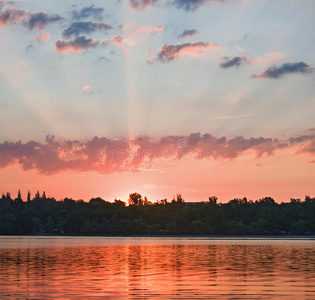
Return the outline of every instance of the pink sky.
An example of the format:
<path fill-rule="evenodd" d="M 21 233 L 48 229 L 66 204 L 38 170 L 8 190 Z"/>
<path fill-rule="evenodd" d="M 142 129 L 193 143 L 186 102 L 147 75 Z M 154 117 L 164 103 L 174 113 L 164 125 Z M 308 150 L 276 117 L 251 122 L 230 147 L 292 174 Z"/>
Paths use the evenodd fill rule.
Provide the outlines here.
<path fill-rule="evenodd" d="M 47 195 L 60 199 L 66 196 L 86 200 L 99 196 L 109 201 L 116 199 L 127 200 L 129 193 L 138 192 L 147 197 L 153 202 L 165 198 L 171 200 L 177 193 L 181 193 L 186 201 L 206 201 L 208 197 L 214 195 L 218 197 L 220 202 L 226 202 L 236 197 L 246 197 L 253 200 L 268 196 L 272 197 L 278 202 L 286 202 L 293 198 L 303 198 L 314 193 L 314 161 L 309 153 L 310 147 L 314 141 L 314 135 L 304 135 L 289 141 L 260 141 L 256 140 L 249 143 L 250 139 L 232 139 L 228 140 L 216 150 L 213 143 L 211 153 L 207 154 L 206 147 L 211 147 L 208 140 L 198 135 L 193 135 L 179 139 L 178 145 L 173 145 L 174 136 L 170 139 L 153 142 L 148 145 L 140 140 L 137 147 L 134 139 L 124 151 L 122 145 L 110 140 L 99 140 L 100 144 L 91 146 L 88 142 L 80 147 L 70 147 L 68 142 L 52 140 L 49 136 L 44 144 L 33 145 L 33 149 L 39 149 L 37 153 L 30 149 L 31 144 L 12 144 L 9 148 L 14 150 L 15 154 L 8 166 L 0 170 L 0 183 L 1 190 L 9 191 L 14 196 L 20 188 L 24 198 L 29 188 L 34 195 L 36 190 L 45 191 Z M 10 159 L 7 154 L 7 160 L 3 159 L 2 164 L 8 163 Z M 84 154 L 78 152 L 74 154 L 74 148 L 76 152 L 85 149 Z M 216 141 L 222 143 L 222 139 L 212 138 Z M 145 154 L 135 159 L 135 154 Z M 74 163 L 67 165 L 61 164 L 69 161 Z M 189 143 L 195 143 L 194 147 L 189 147 Z M 57 157 L 51 149 L 56 149 Z M 19 146 L 24 149 L 18 151 Z M 20 157 L 20 164 L 16 161 Z M 103 144 L 108 146 L 99 147 Z M 149 154 L 153 155 L 150 160 Z"/>
<path fill-rule="evenodd" d="M 129 193 L 138 192 L 153 202 L 165 198 L 170 200 L 180 192 L 186 201 L 204 201 L 214 194 L 223 203 L 235 197 L 245 197 L 254 200 L 271 195 L 278 202 L 315 195 L 315 131 L 314 127 L 315 94 L 314 17 L 315 1 L 263 0 L 259 1 L 209 0 L 125 0 L 82 3 L 63 1 L 0 1 L 0 192 L 10 192 L 14 197 L 20 188 L 25 200 L 28 189 L 34 194 L 38 190 L 58 199 L 66 196 L 86 200 L 99 196 L 109 201 L 116 197 L 126 201 Z"/>

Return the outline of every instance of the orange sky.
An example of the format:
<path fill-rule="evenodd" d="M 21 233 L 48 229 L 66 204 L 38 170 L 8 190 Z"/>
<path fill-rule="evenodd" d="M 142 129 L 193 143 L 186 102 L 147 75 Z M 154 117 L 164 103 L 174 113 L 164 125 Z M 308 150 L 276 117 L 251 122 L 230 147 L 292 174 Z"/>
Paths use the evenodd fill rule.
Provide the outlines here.
<path fill-rule="evenodd" d="M 13 198 L 21 189 L 24 200 L 28 189 L 34 195 L 38 189 L 58 199 L 65 197 L 88 200 L 98 196 L 110 201 L 116 197 L 126 201 L 129 193 L 138 192 L 153 202 L 165 198 L 170 200 L 180 192 L 186 201 L 204 201 L 215 194 L 222 203 L 236 197 L 246 197 L 254 200 L 271 195 L 278 202 L 315 195 L 315 130 L 314 126 L 315 94 L 314 18 L 315 1 L 293 1 L 279 0 L 243 1 L 147 0 L 101 1 L 95 2 L 89 1 L 0 1 L 0 192 L 11 192 Z M 211 155 L 196 160 L 186 155 L 191 152 Z M 154 157 L 143 154 L 151 151 Z"/>
<path fill-rule="evenodd" d="M 254 200 L 267 196 L 271 196 L 278 202 L 287 202 L 292 198 L 300 198 L 304 199 L 305 195 L 313 196 L 315 179 L 314 164 L 309 162 L 310 156 L 303 154 L 296 155 L 296 148 L 287 150 L 278 150 L 275 155 L 262 157 L 257 159 L 255 155 L 249 151 L 235 159 L 226 159 L 194 160 L 190 158 L 179 160 L 168 159 L 161 161 L 153 161 L 151 167 L 135 172 L 126 171 L 109 174 L 100 174 L 94 171 L 85 172 L 65 171 L 50 175 L 39 174 L 36 170 L 23 171 L 20 166 L 14 165 L 0 170 L 0 189 L 4 192 L 9 191 L 15 197 L 17 190 L 21 189 L 22 195 L 25 200 L 28 188 L 34 196 L 36 190 L 42 191 L 58 200 L 65 197 L 88 200 L 93 197 L 99 196 L 108 201 L 112 201 L 116 198 L 124 201 L 128 199 L 128 193 L 138 192 L 153 202 L 165 198 L 171 200 L 177 193 L 181 193 L 186 201 L 206 201 L 208 197 L 214 195 L 218 197 L 220 202 L 226 202 L 236 197 L 245 197 Z"/>

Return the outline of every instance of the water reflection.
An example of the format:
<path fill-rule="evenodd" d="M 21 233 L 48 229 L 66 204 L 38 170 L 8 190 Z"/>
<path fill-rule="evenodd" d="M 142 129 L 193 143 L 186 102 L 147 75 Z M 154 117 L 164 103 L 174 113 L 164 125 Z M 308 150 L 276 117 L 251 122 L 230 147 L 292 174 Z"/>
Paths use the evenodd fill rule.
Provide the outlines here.
<path fill-rule="evenodd" d="M 243 298 L 263 297 L 315 299 L 315 247 L 308 245 L 244 245 L 188 244 L 175 244 L 89 246 L 12 248 L 0 248 L 0 298 L 25 297 L 53 298 L 60 297 L 104 297 L 115 298 L 136 297 L 153 298 L 157 297 L 172 298 L 180 297 L 206 299 L 217 296 Z"/>

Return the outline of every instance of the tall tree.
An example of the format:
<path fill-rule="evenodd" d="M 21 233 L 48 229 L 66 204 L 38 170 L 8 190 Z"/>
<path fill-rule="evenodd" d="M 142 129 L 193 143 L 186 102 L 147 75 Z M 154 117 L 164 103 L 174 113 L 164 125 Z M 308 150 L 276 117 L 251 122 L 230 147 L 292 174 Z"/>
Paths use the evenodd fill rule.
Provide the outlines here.
<path fill-rule="evenodd" d="M 141 194 L 134 192 L 136 193 L 133 193 L 129 194 L 128 204 L 131 205 L 142 206 L 144 201 L 143 202 L 142 196 Z"/>
<path fill-rule="evenodd" d="M 27 198 L 27 202 L 30 202 L 31 200 L 31 193 L 28 189 Z"/>

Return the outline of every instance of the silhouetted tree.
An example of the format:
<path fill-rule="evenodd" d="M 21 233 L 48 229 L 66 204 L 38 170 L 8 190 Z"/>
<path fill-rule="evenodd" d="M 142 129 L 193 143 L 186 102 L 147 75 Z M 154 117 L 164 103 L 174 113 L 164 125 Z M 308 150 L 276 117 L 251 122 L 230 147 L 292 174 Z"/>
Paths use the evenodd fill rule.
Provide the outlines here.
<path fill-rule="evenodd" d="M 149 201 L 145 195 L 144 199 L 144 203 L 143 201 L 144 206 L 147 206 L 152 205 L 152 202 Z"/>
<path fill-rule="evenodd" d="M 219 199 L 215 196 L 211 196 L 210 198 L 209 196 L 209 202 L 212 204 L 217 204 L 217 199 Z"/>
<path fill-rule="evenodd" d="M 128 204 L 131 205 L 141 206 L 143 205 L 143 201 L 142 196 L 138 193 L 134 192 L 136 193 L 133 193 L 129 194 Z"/>
<path fill-rule="evenodd" d="M 54 198 L 40 197 L 38 190 L 32 202 L 29 190 L 26 203 L 19 199 L 19 195 L 13 202 L 9 193 L 3 194 L 0 200 L 0 234 L 34 234 L 47 233 L 75 235 L 113 235 L 152 234 L 218 234 L 222 235 L 237 234 L 276 234 L 281 233 L 304 234 L 315 233 L 315 198 L 306 196 L 304 201 L 295 199 L 287 203 L 279 204 L 269 197 L 254 201 L 243 198 L 236 198 L 226 203 L 217 203 L 217 197 L 211 196 L 208 201 L 195 203 L 184 203 L 183 197 L 179 193 L 170 204 L 164 199 L 156 202 L 152 205 L 148 198 L 136 193 L 129 194 L 128 206 L 122 201 L 117 199 L 113 202 L 108 202 L 100 198 L 93 198 L 88 202 L 66 198 L 57 202 Z"/>
<path fill-rule="evenodd" d="M 177 202 L 180 203 L 184 203 L 184 199 L 183 199 L 181 194 L 177 194 L 176 199 Z"/>

